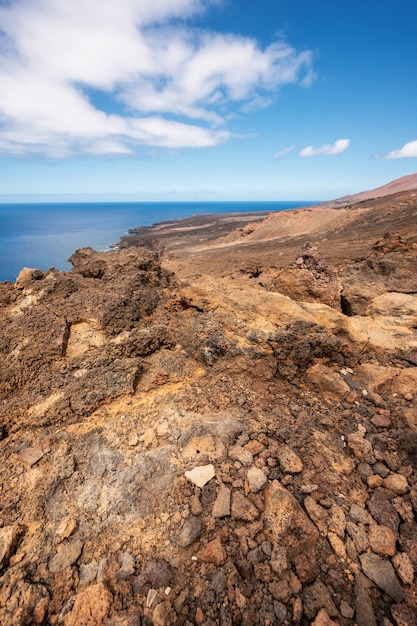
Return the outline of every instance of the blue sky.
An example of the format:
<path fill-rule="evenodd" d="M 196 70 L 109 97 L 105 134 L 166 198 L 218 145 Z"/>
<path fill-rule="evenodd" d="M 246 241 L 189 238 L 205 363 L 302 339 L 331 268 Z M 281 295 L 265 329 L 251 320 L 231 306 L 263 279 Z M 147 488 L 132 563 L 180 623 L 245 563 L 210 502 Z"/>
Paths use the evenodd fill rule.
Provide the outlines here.
<path fill-rule="evenodd" d="M 351 0 L 106 0 L 0 0 L 0 201 L 73 200 L 324 200 L 378 186 L 391 180 L 417 171 L 417 3 L 413 0 L 371 2 Z"/>

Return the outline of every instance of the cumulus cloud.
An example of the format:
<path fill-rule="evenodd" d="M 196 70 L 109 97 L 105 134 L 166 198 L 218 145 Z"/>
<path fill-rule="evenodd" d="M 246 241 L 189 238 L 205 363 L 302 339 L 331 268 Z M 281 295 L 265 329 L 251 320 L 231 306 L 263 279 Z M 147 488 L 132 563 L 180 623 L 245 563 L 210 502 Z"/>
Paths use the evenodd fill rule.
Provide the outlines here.
<path fill-rule="evenodd" d="M 388 159 L 411 158 L 417 158 L 417 140 L 414 140 L 407 143 L 400 149 L 389 152 L 384 157 Z"/>
<path fill-rule="evenodd" d="M 278 159 L 284 155 L 294 150 L 295 149 L 295 145 L 290 145 L 292 146 L 288 146 L 278 151 L 274 154 L 273 159 Z"/>
<path fill-rule="evenodd" d="M 312 146 L 308 146 L 300 151 L 299 154 L 300 157 L 311 157 L 319 155 L 338 155 L 345 151 L 348 147 L 350 143 L 350 139 L 340 139 L 331 144 L 325 144 L 319 148 L 315 148 Z"/>
<path fill-rule="evenodd" d="M 16 0 L 0 7 L 0 149 L 3 154 L 22 154 L 39 153 L 62 157 L 75 153 L 108 154 L 132 153 L 141 145 L 160 146 L 172 148 L 214 146 L 231 138 L 230 132 L 221 128 L 237 108 L 248 111 L 268 104 L 274 92 L 285 83 L 308 83 L 312 76 L 310 51 L 298 51 L 281 40 L 263 48 L 252 38 L 187 27 L 186 21 L 211 3 L 199 0 L 37 0 Z"/>

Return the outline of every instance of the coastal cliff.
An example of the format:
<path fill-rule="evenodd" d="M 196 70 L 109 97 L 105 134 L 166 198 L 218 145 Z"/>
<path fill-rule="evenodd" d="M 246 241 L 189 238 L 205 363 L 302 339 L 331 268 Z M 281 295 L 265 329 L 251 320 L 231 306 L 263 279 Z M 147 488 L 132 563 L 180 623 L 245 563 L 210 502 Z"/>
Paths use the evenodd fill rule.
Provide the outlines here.
<path fill-rule="evenodd" d="M 417 192 L 409 191 L 341 209 L 308 209 L 265 217 L 201 218 L 139 231 L 121 241 L 120 249 L 103 254 L 84 248 L 73 253 L 71 272 L 23 270 L 15 283 L 0 284 L 1 495 L 0 500 L 0 623 L 9 625 L 50 624 L 98 626 L 256 624 L 412 625 L 417 623 L 417 473 L 417 229 Z"/>

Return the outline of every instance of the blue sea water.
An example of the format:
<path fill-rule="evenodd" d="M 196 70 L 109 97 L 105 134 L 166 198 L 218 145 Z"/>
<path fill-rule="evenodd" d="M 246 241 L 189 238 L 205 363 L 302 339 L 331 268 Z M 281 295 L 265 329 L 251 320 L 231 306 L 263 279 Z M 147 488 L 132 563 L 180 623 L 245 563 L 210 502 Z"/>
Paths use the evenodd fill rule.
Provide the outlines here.
<path fill-rule="evenodd" d="M 68 270 L 72 267 L 66 260 L 78 248 L 89 246 L 99 251 L 105 251 L 131 228 L 151 225 L 158 222 L 197 215 L 257 211 L 276 211 L 311 205 L 314 202 L 174 202 L 132 203 L 10 204 L 0 204 L 0 281 L 14 281 L 23 267 L 37 268 L 44 271 L 52 267 L 61 270 Z"/>

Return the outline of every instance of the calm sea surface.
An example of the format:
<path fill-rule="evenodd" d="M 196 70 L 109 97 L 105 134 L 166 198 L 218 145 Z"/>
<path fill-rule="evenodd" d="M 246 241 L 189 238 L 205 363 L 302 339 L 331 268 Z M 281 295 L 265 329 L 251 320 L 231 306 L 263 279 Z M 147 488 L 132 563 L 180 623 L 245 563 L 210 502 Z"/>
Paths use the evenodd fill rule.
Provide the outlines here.
<path fill-rule="evenodd" d="M 66 260 L 78 248 L 89 246 L 99 251 L 105 251 L 131 228 L 150 225 L 158 222 L 195 215 L 237 212 L 285 210 L 313 204 L 313 202 L 194 202 L 130 203 L 14 204 L 0 204 L 0 281 L 14 281 L 23 267 L 37 268 L 44 271 L 52 267 L 62 270 L 68 270 L 72 267 Z"/>

